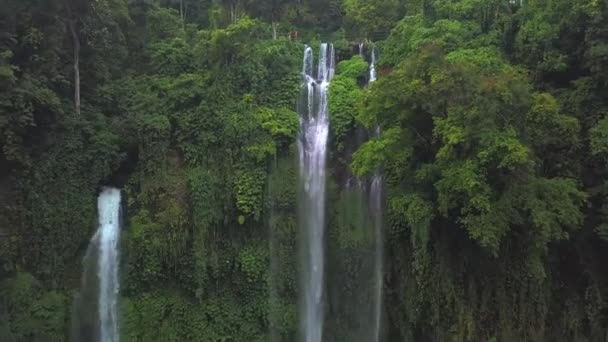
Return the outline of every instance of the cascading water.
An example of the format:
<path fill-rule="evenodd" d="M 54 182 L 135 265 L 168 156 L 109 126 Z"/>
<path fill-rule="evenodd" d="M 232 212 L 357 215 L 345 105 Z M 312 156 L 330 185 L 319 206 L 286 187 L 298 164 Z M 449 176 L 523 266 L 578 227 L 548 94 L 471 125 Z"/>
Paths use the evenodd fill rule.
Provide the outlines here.
<path fill-rule="evenodd" d="M 322 341 L 323 319 L 324 273 L 324 235 L 327 144 L 329 131 L 328 102 L 328 92 L 329 84 L 335 73 L 335 61 L 333 45 L 324 43 L 320 46 L 318 69 L 316 79 L 313 74 L 313 55 L 311 47 L 306 47 L 304 54 L 303 67 L 303 87 L 305 94 L 302 100 L 306 102 L 306 106 L 300 106 L 299 112 L 300 120 L 300 133 L 298 141 L 298 147 L 300 167 L 299 171 L 302 184 L 302 197 L 299 202 L 300 208 L 300 226 L 303 231 L 302 256 L 301 288 L 303 295 L 301 306 L 301 326 L 304 342 L 318 342 Z"/>
<path fill-rule="evenodd" d="M 376 61 L 376 52 L 375 48 L 372 48 L 371 61 L 369 69 L 369 82 L 375 82 L 377 78 L 377 76 L 375 67 Z"/>
<path fill-rule="evenodd" d="M 113 188 L 107 188 L 100 194 L 98 202 L 99 220 L 99 265 L 98 273 L 100 285 L 99 288 L 99 302 L 100 330 L 101 342 L 116 342 L 119 340 L 118 329 L 118 316 L 117 309 L 119 289 L 118 269 L 119 265 L 120 210 L 121 195 L 120 190 Z"/>
<path fill-rule="evenodd" d="M 73 323 L 73 340 L 80 341 L 119 342 L 118 306 L 119 284 L 119 272 L 120 207 L 121 199 L 120 189 L 112 188 L 104 188 L 98 198 L 98 228 L 91 240 L 84 261 L 84 271 L 81 292 L 76 301 Z M 96 315 L 92 314 L 91 308 L 97 308 Z"/>
<path fill-rule="evenodd" d="M 378 342 L 381 337 L 382 299 L 383 275 L 383 226 L 382 185 L 383 181 L 381 172 L 377 171 L 372 179 L 370 188 L 369 199 L 371 215 L 370 216 L 374 231 L 375 247 L 375 284 L 374 288 L 375 292 L 374 323 L 374 341 Z M 375 66 L 376 62 L 376 49 L 372 48 L 371 62 L 369 69 L 369 83 L 375 82 L 377 78 Z M 380 127 L 376 126 L 374 133 L 375 137 L 380 137 Z"/>
<path fill-rule="evenodd" d="M 383 274 L 383 227 L 382 186 L 382 174 L 376 173 L 373 177 L 371 182 L 369 198 L 371 215 L 370 216 L 374 231 L 375 249 L 375 255 L 374 276 L 375 278 L 374 287 L 374 342 L 380 341 L 381 334 L 382 302 Z"/>

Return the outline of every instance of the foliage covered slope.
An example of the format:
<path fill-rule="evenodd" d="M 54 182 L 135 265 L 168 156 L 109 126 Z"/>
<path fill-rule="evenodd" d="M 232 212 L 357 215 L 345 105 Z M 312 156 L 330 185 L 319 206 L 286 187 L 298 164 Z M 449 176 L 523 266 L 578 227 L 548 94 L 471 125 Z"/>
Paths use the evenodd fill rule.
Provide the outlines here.
<path fill-rule="evenodd" d="M 297 335 L 296 166 L 293 160 L 298 124 L 296 112 L 303 45 L 332 40 L 342 61 L 330 89 L 332 179 L 328 183 L 329 295 L 341 299 L 328 302 L 327 340 L 351 341 L 362 337 L 355 317 L 367 299 L 358 296 L 365 260 L 367 226 L 361 213 L 361 201 L 343 186 L 350 172 L 363 176 L 383 167 L 386 181 L 385 334 L 388 341 L 605 341 L 608 335 L 608 279 L 605 272 L 608 238 L 608 168 L 608 4 L 595 0 L 524 0 L 522 5 L 505 0 L 181 1 L 71 0 L 63 1 L 5 0 L 0 9 L 0 341 L 63 341 L 69 338 L 73 295 L 80 285 L 81 260 L 96 225 L 96 194 L 102 184 L 122 186 L 126 199 L 122 262 L 122 333 L 124 341 L 238 341 L 295 340 Z M 367 66 L 353 47 L 366 38 L 380 49 L 379 81 L 364 88 Z M 359 147 L 355 139 L 362 126 L 382 128 L 382 134 Z"/>

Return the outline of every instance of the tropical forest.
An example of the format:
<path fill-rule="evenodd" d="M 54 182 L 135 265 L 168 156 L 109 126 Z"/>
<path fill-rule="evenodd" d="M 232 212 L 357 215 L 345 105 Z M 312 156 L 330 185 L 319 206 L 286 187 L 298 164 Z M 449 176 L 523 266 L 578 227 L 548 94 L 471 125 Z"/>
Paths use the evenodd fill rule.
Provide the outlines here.
<path fill-rule="evenodd" d="M 608 342 L 608 0 L 0 0 L 0 342 Z"/>

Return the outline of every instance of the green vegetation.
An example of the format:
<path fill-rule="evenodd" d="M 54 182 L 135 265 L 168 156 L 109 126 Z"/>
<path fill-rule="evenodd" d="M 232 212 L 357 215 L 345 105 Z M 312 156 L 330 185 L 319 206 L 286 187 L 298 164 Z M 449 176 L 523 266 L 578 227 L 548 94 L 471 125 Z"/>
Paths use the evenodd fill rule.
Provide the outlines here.
<path fill-rule="evenodd" d="M 365 309 L 367 299 L 358 295 L 370 254 L 361 199 L 344 187 L 346 174 L 368 175 L 383 167 L 386 183 L 386 238 L 384 318 L 387 341 L 604 341 L 608 335 L 608 183 L 608 3 L 594 0 L 468 0 L 310 0 L 292 1 L 230 0 L 70 0 L 60 1 L 5 0 L 0 8 L 0 341 L 68 341 L 73 298 L 80 285 L 83 255 L 96 225 L 96 196 L 100 185 L 120 185 L 126 199 L 122 254 L 121 335 L 128 341 L 296 341 L 298 300 L 295 139 L 298 129 L 297 107 L 303 46 L 333 40 L 340 60 L 330 90 L 331 178 L 328 182 L 328 294 L 327 340 L 357 341 L 356 311 Z M 357 55 L 356 44 L 364 39 L 379 49 L 378 81 L 366 86 L 367 62 Z M 380 125 L 382 134 L 358 147 L 357 132 Z"/>

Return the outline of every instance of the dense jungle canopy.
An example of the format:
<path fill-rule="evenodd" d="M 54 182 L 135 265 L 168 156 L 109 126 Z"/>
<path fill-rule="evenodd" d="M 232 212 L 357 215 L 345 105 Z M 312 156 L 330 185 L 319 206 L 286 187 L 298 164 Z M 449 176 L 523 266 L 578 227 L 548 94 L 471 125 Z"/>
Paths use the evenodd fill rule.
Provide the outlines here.
<path fill-rule="evenodd" d="M 0 0 L 0 341 L 70 341 L 74 294 L 80 287 L 86 248 L 97 227 L 97 196 L 102 185 L 120 186 L 124 197 L 121 248 L 121 341 L 297 341 L 298 329 L 296 139 L 299 129 L 297 109 L 304 47 L 332 41 L 339 63 L 329 90 L 330 127 L 327 196 L 327 275 L 326 342 L 357 341 L 361 326 L 352 320 L 367 304 L 356 301 L 358 270 L 363 262 L 360 212 L 343 186 L 349 175 L 369 176 L 382 166 L 385 182 L 384 341 L 545 341 L 606 342 L 608 333 L 608 2 L 599 0 Z M 370 49 L 379 50 L 377 83 L 366 85 Z M 359 145 L 355 142 L 356 131 L 378 126 L 382 133 Z M 368 52 L 360 57 L 357 45 L 363 41 Z"/>

